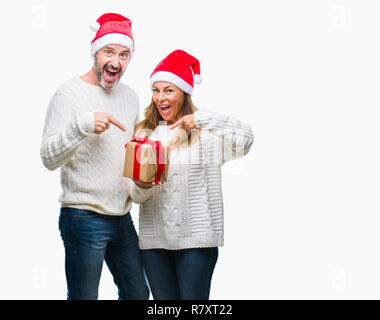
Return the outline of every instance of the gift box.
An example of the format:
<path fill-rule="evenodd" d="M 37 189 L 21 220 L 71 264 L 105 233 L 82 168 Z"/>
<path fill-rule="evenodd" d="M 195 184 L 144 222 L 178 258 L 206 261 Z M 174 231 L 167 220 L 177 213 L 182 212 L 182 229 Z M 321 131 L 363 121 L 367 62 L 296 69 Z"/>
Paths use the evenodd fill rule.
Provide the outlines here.
<path fill-rule="evenodd" d="M 135 180 L 139 180 L 145 182 L 163 182 L 167 181 L 168 171 L 168 152 L 166 147 L 162 146 L 161 141 L 152 141 L 146 138 L 137 138 L 130 141 L 125 145 L 126 151 L 125 156 L 123 176 L 128 177 Z"/>

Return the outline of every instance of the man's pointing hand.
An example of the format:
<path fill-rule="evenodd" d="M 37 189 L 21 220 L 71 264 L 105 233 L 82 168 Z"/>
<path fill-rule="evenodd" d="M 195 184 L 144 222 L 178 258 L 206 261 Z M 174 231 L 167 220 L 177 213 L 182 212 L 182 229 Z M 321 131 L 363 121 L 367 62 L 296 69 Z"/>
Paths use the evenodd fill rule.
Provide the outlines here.
<path fill-rule="evenodd" d="M 122 131 L 126 131 L 126 130 L 125 126 L 108 113 L 104 112 L 94 112 L 94 131 L 96 134 L 100 134 L 109 129 L 110 123 L 121 129 Z"/>

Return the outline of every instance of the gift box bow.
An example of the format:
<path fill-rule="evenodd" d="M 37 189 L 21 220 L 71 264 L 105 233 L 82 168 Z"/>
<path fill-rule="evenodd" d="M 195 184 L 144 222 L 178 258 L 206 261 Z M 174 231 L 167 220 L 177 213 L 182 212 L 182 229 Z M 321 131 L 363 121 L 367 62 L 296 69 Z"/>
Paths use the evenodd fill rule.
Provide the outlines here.
<path fill-rule="evenodd" d="M 140 173 L 141 151 L 141 146 L 144 144 L 148 144 L 152 146 L 152 149 L 156 151 L 157 157 L 156 162 L 157 160 L 157 171 L 154 182 L 156 183 L 161 180 L 162 171 L 165 171 L 165 150 L 160 141 L 154 141 L 141 137 L 137 137 L 129 142 L 135 142 L 134 158 L 133 175 L 133 179 L 140 180 Z M 127 144 L 124 146 L 127 147 Z"/>

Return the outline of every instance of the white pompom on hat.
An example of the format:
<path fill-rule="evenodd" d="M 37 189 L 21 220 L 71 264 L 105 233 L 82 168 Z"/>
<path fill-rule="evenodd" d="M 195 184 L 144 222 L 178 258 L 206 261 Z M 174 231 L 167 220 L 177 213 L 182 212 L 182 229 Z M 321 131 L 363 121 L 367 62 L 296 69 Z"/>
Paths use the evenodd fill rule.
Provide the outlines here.
<path fill-rule="evenodd" d="M 152 87 L 155 82 L 162 81 L 171 83 L 175 85 L 188 94 L 192 95 L 194 84 L 200 84 L 202 80 L 200 73 L 200 65 L 199 60 L 182 50 L 176 50 L 171 53 L 158 64 L 152 73 L 150 78 Z"/>
<path fill-rule="evenodd" d="M 96 32 L 100 29 L 100 25 L 99 22 L 95 21 L 90 24 L 90 29 L 95 32 Z"/>

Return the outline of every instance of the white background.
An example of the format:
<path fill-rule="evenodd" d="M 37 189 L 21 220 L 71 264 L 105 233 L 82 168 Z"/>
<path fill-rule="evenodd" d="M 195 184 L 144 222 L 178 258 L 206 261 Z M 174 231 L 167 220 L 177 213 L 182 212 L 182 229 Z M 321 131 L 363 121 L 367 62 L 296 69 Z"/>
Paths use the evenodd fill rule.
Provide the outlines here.
<path fill-rule="evenodd" d="M 59 197 L 60 193 L 59 171 L 50 172 L 43 167 L 39 154 L 44 118 L 49 99 L 62 83 L 74 76 L 84 74 L 91 68 L 90 43 L 94 35 L 87 26 L 104 12 L 118 12 L 132 19 L 136 47 L 135 56 L 122 79 L 139 93 L 142 112 L 150 100 L 149 76 L 156 64 L 174 49 L 184 49 L 200 60 L 203 83 L 195 88 L 194 101 L 198 107 L 214 110 L 244 120 L 250 124 L 255 135 L 255 143 L 247 156 L 223 167 L 223 181 L 225 216 L 225 241 L 215 270 L 211 293 L 211 299 L 311 299 L 380 298 L 379 220 L 380 162 L 379 142 L 380 30 L 380 3 L 376 1 L 279 0 L 191 1 L 59 1 L 25 1 L 0 2 L 1 49 L 1 110 L 0 125 L 1 130 L 0 283 L 0 299 L 65 299 L 64 251 L 58 230 Z M 99 299 L 117 299 L 116 289 L 108 269 L 104 267 L 99 292 Z M 137 228 L 137 205 L 131 210 Z"/>

